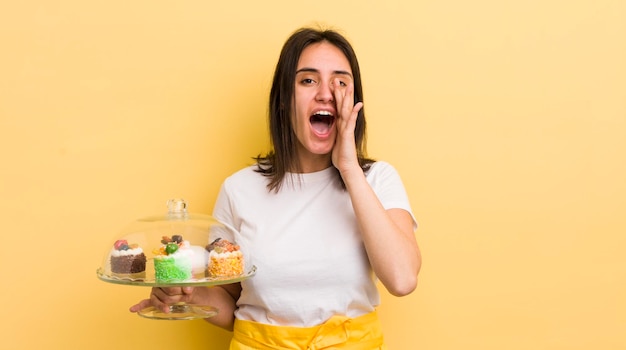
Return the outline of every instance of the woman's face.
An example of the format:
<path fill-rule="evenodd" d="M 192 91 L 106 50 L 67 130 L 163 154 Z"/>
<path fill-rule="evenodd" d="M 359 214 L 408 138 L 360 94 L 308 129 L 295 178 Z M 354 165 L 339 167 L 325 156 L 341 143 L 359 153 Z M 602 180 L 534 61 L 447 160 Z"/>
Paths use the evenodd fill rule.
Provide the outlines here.
<path fill-rule="evenodd" d="M 294 98 L 291 117 L 293 130 L 298 140 L 298 156 L 303 171 L 314 171 L 321 170 L 329 166 L 331 161 L 331 152 L 335 143 L 336 133 L 335 121 L 337 110 L 334 94 L 335 89 L 344 89 L 347 85 L 352 83 L 352 71 L 348 60 L 341 50 L 327 41 L 308 45 L 302 52 L 297 65 Z"/>

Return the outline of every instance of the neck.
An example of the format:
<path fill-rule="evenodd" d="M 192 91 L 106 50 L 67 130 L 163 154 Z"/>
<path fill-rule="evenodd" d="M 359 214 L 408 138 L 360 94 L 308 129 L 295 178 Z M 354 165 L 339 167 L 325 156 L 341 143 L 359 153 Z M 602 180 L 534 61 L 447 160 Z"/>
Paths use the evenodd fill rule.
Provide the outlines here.
<path fill-rule="evenodd" d="M 328 168 L 332 165 L 331 157 L 330 153 L 325 155 L 316 155 L 300 156 L 298 160 L 299 165 L 299 169 L 294 172 L 301 173 L 311 173 L 321 171 Z"/>

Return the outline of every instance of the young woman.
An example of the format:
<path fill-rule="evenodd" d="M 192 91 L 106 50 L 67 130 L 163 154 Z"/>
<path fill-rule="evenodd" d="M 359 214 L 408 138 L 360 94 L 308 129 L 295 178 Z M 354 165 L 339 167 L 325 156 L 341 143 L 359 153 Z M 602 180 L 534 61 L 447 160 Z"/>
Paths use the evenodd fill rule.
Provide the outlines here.
<path fill-rule="evenodd" d="M 336 31 L 304 28 L 292 34 L 284 45 L 277 65 L 271 90 L 269 124 L 273 148 L 268 154 L 256 157 L 256 164 L 239 171 L 224 181 L 212 216 L 238 229 L 234 240 L 241 246 L 244 253 L 257 267 L 257 275 L 240 283 L 209 288 L 153 288 L 150 298 L 131 307 L 132 313 L 151 305 L 166 311 L 168 305 L 181 301 L 216 306 L 220 313 L 206 321 L 234 332 L 231 349 L 386 349 L 375 309 L 379 302 L 376 279 L 393 295 L 402 296 L 411 293 L 416 287 L 421 258 L 414 234 L 417 225 L 400 177 L 390 164 L 367 158 L 365 150 L 365 122 L 361 76 L 356 56 L 350 43 Z"/>

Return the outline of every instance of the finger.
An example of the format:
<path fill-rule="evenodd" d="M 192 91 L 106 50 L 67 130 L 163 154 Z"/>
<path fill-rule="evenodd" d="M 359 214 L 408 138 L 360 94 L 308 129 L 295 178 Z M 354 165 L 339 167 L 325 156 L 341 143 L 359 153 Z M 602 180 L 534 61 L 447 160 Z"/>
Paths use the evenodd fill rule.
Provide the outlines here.
<path fill-rule="evenodd" d="M 358 102 L 354 105 L 353 112 L 354 116 L 356 117 L 362 108 L 363 106 L 363 102 Z"/>
<path fill-rule="evenodd" d="M 356 106 L 354 102 L 354 86 L 351 81 L 345 89 L 342 108 L 343 108 L 346 117 L 351 119 L 355 119 L 357 114 L 361 107 L 355 110 Z"/>
<path fill-rule="evenodd" d="M 134 305 L 129 308 L 129 311 L 134 313 L 138 312 L 143 309 L 150 306 L 151 304 L 150 299 L 146 299 L 142 300 L 138 303 Z"/>
<path fill-rule="evenodd" d="M 353 133 L 355 129 L 359 111 L 361 110 L 363 106 L 363 102 L 357 102 L 359 103 L 355 104 L 345 121 L 346 129 L 352 131 Z"/>
<path fill-rule="evenodd" d="M 352 106 L 352 101 L 350 91 L 349 93 L 350 82 L 346 83 L 348 86 L 342 86 L 342 80 L 339 78 L 335 78 L 332 84 L 334 88 L 333 93 L 335 98 L 337 110 L 339 114 L 339 117 L 349 116 L 349 114 L 346 114 Z"/>
<path fill-rule="evenodd" d="M 191 302 L 192 300 L 194 288 L 192 287 L 172 287 L 168 288 L 153 288 L 151 296 L 151 300 L 154 307 L 161 309 L 168 313 L 169 310 L 169 306 L 180 302 Z"/>
<path fill-rule="evenodd" d="M 150 301 L 153 307 L 157 308 L 166 313 L 170 312 L 169 305 L 174 304 L 180 300 L 180 296 L 182 293 L 181 288 L 153 288 L 150 297 Z"/>

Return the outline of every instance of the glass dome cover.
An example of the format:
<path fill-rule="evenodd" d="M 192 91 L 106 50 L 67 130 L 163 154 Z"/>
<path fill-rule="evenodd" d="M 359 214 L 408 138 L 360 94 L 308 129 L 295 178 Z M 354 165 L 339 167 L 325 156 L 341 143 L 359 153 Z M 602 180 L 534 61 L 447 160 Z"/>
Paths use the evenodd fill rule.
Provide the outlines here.
<path fill-rule="evenodd" d="M 208 215 L 188 213 L 186 200 L 181 199 L 169 199 L 167 203 L 167 213 L 138 219 L 125 228 L 118 237 L 114 239 L 106 249 L 102 263 L 97 272 L 97 277 L 106 282 L 120 284 L 163 287 L 182 286 L 206 286 L 233 283 L 238 282 L 254 275 L 256 268 L 247 261 L 234 240 L 235 229 Z M 216 273 L 211 268 L 210 250 L 236 257 L 239 261 L 230 259 L 230 264 Z"/>

